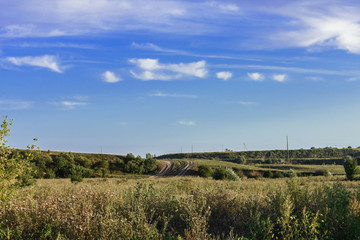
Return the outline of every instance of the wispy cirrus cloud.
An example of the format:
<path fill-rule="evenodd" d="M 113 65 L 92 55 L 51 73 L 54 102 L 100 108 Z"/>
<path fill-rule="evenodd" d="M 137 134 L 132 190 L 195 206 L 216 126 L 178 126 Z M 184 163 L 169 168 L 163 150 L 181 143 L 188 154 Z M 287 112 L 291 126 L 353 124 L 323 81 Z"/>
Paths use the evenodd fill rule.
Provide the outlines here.
<path fill-rule="evenodd" d="M 273 14 L 282 16 L 288 18 L 287 28 L 281 30 L 273 33 L 271 39 L 277 46 L 288 47 L 303 47 L 310 48 L 314 47 L 331 48 L 339 49 L 347 51 L 351 53 L 360 54 L 360 17 L 358 13 L 360 10 L 360 6 L 354 3 L 335 1 L 321 1 L 292 1 L 276 8 L 270 8 L 266 10 Z"/>
<path fill-rule="evenodd" d="M 96 47 L 92 45 L 86 44 L 78 44 L 74 43 L 58 42 L 53 43 L 47 42 L 23 42 L 19 43 L 8 43 L 5 45 L 9 46 L 25 48 L 66 48 L 85 49 L 96 49 Z"/>
<path fill-rule="evenodd" d="M 221 103 L 225 104 L 229 104 L 238 105 L 247 106 L 258 105 L 258 102 L 248 101 L 224 101 Z"/>
<path fill-rule="evenodd" d="M 202 61 L 186 63 L 166 64 L 159 63 L 159 59 L 152 59 L 148 58 L 144 59 L 139 59 L 135 58 L 128 61 L 133 64 L 138 68 L 139 72 L 131 71 L 131 73 L 135 78 L 146 81 L 153 80 L 160 80 L 165 81 L 191 77 L 203 78 L 207 75 L 206 62 Z"/>
<path fill-rule="evenodd" d="M 194 35 L 206 32 L 213 32 L 212 27 L 206 24 L 203 18 L 217 18 L 213 15 L 225 15 L 235 10 L 235 5 L 230 5 L 222 4 L 220 8 L 215 8 L 203 2 L 194 2 L 190 4 L 186 2 L 174 0 L 161 2 L 150 0 L 128 0 L 120 1 L 104 0 L 98 1 L 86 0 L 82 1 L 60 0 L 47 1 L 45 0 L 39 0 L 34 4 L 25 0 L 19 0 L 16 4 L 9 2 L 2 3 L 2 9 L 7 11 L 8 14 L 0 16 L 0 37 L 16 38 L 17 37 L 47 37 L 81 35 L 94 34 L 109 31 L 148 30 L 156 32 L 175 33 L 180 33 Z M 199 21 L 189 21 L 189 19 L 196 19 Z M 208 11 L 203 11 L 205 7 Z"/>
<path fill-rule="evenodd" d="M 33 106 L 33 102 L 29 101 L 15 100 L 4 99 L 0 99 L 0 110 L 21 110 L 30 108 Z"/>
<path fill-rule="evenodd" d="M 76 95 L 75 96 L 69 97 L 65 97 L 61 100 L 57 101 L 49 102 L 49 104 L 57 106 L 61 109 L 64 110 L 73 110 L 79 107 L 85 106 L 88 105 L 88 96 Z"/>
<path fill-rule="evenodd" d="M 63 68 L 60 64 L 59 60 L 56 56 L 50 55 L 45 55 L 41 56 L 37 56 L 13 57 L 9 57 L 5 58 L 6 62 L 10 63 L 16 66 L 29 66 L 45 68 L 58 73 L 62 73 L 63 72 Z"/>
<path fill-rule="evenodd" d="M 184 94 L 172 93 L 168 93 L 160 92 L 161 91 L 154 93 L 148 95 L 148 96 L 153 97 L 164 97 L 181 98 L 198 98 L 198 96 L 189 94 Z"/>
<path fill-rule="evenodd" d="M 140 43 L 132 42 L 131 46 L 134 48 L 139 49 L 165 53 L 177 55 L 190 56 L 194 57 L 207 58 L 221 59 L 238 60 L 243 60 L 254 61 L 258 62 L 259 61 L 264 61 L 260 58 L 256 58 L 237 56 L 217 55 L 201 54 L 175 49 L 164 48 L 152 43 Z"/>
<path fill-rule="evenodd" d="M 196 122 L 194 121 L 180 120 L 178 122 L 179 125 L 188 126 L 195 126 L 196 124 Z"/>
<path fill-rule="evenodd" d="M 121 77 L 117 76 L 114 72 L 109 71 L 105 71 L 101 76 L 102 76 L 104 82 L 110 83 L 114 83 L 118 82 L 122 80 Z"/>
<path fill-rule="evenodd" d="M 254 73 L 247 73 L 247 75 L 250 80 L 257 81 L 262 81 L 266 78 L 265 77 L 263 74 L 256 72 L 252 72 Z"/>

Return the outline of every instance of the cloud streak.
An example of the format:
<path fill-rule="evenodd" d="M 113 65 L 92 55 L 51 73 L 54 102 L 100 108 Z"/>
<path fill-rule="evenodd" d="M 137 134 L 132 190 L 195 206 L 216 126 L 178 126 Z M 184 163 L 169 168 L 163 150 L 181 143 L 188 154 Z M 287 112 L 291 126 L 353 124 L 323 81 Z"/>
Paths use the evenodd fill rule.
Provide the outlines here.
<path fill-rule="evenodd" d="M 21 110 L 31 108 L 33 104 L 33 102 L 29 101 L 11 100 L 1 100 L 0 98 L 0 110 Z"/>
<path fill-rule="evenodd" d="M 79 107 L 88 105 L 88 98 L 87 96 L 83 96 L 75 95 L 77 96 L 69 97 L 65 100 L 50 102 L 50 104 L 57 106 L 64 110 L 73 110 Z"/>
<path fill-rule="evenodd" d="M 159 80 L 166 81 L 190 77 L 203 78 L 207 75 L 206 62 L 202 61 L 186 63 L 169 64 L 165 64 L 159 63 L 159 59 L 152 59 L 148 58 L 144 59 L 139 59 L 136 58 L 128 60 L 140 70 L 137 72 L 130 70 L 131 74 L 136 78 L 144 81 L 155 80 Z"/>
<path fill-rule="evenodd" d="M 196 124 L 196 122 L 192 121 L 179 120 L 178 123 L 179 125 L 188 126 L 195 126 Z"/>
<path fill-rule="evenodd" d="M 58 73 L 62 73 L 63 71 L 58 59 L 56 56 L 48 55 L 42 55 L 44 56 L 40 56 L 32 57 L 34 56 L 16 57 L 8 57 L 7 56 L 6 61 L 14 65 L 19 66 L 31 66 L 45 68 Z"/>
<path fill-rule="evenodd" d="M 155 93 L 150 94 L 147 96 L 154 97 L 163 97 L 180 98 L 190 98 L 192 99 L 197 98 L 199 97 L 195 95 L 185 94 L 169 93 L 157 92 Z"/>

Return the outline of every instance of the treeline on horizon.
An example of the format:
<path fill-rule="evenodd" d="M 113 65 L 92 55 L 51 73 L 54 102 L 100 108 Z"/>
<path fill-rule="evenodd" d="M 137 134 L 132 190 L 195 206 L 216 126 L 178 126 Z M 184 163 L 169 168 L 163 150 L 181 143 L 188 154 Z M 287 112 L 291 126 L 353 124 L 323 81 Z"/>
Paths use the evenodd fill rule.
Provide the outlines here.
<path fill-rule="evenodd" d="M 125 156 L 119 155 L 97 154 L 78 153 L 66 152 L 37 151 L 33 151 L 33 157 L 30 163 L 30 170 L 21 176 L 20 175 L 22 182 L 26 185 L 30 184 L 31 179 L 36 178 L 71 178 L 76 181 L 80 181 L 84 178 L 99 177 L 107 177 L 111 174 L 122 174 L 126 173 L 135 174 L 146 174 L 152 172 L 157 169 L 157 164 L 156 159 L 152 158 L 151 154 L 147 154 L 145 159 L 140 156 L 135 157 L 131 152 Z M 25 155 L 28 150 L 14 150 L 13 154 Z"/>
<path fill-rule="evenodd" d="M 319 165 L 324 164 L 344 164 L 344 156 L 350 156 L 356 159 L 360 158 L 360 149 L 350 147 L 341 149 L 332 147 L 318 148 L 312 147 L 311 149 L 281 150 L 244 151 L 232 151 L 228 149 L 224 152 L 212 152 L 190 153 L 179 153 L 162 155 L 157 157 L 157 159 L 201 159 L 218 160 L 242 163 L 282 163 L 286 163 L 289 153 L 289 159 L 292 164 L 315 164 Z"/>

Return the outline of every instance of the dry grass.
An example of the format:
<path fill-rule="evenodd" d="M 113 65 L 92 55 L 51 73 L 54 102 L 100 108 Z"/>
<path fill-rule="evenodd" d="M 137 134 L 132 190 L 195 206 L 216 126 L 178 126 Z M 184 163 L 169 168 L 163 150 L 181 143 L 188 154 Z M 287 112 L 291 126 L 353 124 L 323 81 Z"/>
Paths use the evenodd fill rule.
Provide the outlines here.
<path fill-rule="evenodd" d="M 23 239 L 217 239 L 233 239 L 243 237 L 254 239 L 270 239 L 274 237 L 281 239 L 295 239 L 301 236 L 306 236 L 302 239 L 331 238 L 353 239 L 360 236 L 360 205 L 359 182 L 342 181 L 344 177 L 337 176 L 333 177 L 307 177 L 290 179 L 249 179 L 238 182 L 228 181 L 219 181 L 194 177 L 149 178 L 137 179 L 85 179 L 83 183 L 72 184 L 69 179 L 61 179 L 39 180 L 35 186 L 19 190 L 17 198 L 8 203 L 0 212 L 1 227 L 0 239 Z"/>

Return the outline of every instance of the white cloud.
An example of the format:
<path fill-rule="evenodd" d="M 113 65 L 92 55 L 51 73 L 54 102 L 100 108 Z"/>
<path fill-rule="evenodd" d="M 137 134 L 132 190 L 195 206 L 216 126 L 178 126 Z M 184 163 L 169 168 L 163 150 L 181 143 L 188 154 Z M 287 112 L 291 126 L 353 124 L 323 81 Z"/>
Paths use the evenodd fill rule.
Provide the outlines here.
<path fill-rule="evenodd" d="M 257 102 L 247 101 L 225 101 L 222 103 L 227 104 L 232 104 L 239 105 L 248 106 L 255 105 L 259 104 Z"/>
<path fill-rule="evenodd" d="M 88 104 L 89 103 L 83 102 L 67 101 L 61 101 L 60 104 L 61 105 L 67 108 L 68 109 L 73 109 L 78 106 L 84 106 Z"/>
<path fill-rule="evenodd" d="M 232 77 L 232 73 L 230 72 L 225 71 L 223 72 L 218 72 L 216 73 L 217 77 L 217 78 L 222 79 L 225 81 L 226 81 L 230 78 Z"/>
<path fill-rule="evenodd" d="M 217 13 L 223 15 L 218 11 L 212 11 L 213 14 L 209 14 L 204 10 L 205 4 L 201 2 L 190 4 L 186 2 L 174 0 L 160 2 L 151 0 L 125 0 L 121 1 L 103 0 L 54 0 L 50 1 L 44 0 L 37 0 L 36 4 L 26 0 L 18 0 L 16 4 L 9 2 L 2 3 L 2 10 L 7 12 L 8 14 L 0 16 L 0 37 L 45 37 L 94 34 L 101 33 L 105 31 L 147 30 L 167 33 L 172 32 L 188 34 L 196 34 L 211 31 L 211 27 L 204 23 L 203 18 L 216 18 L 212 15 Z M 234 8 L 228 6 L 224 7 L 230 10 Z M 200 21 L 189 21 L 189 19 L 197 19 Z"/>
<path fill-rule="evenodd" d="M 360 54 L 360 17 L 358 13 L 360 9 L 356 6 L 348 6 L 339 2 L 339 4 L 335 1 L 328 2 L 326 1 L 295 1 L 272 10 L 269 10 L 273 13 L 287 17 L 290 19 L 288 26 L 288 28 L 275 33 L 272 38 L 279 46 L 314 47 L 330 47 L 347 51 L 351 53 Z"/>
<path fill-rule="evenodd" d="M 193 121 L 187 121 L 182 120 L 178 121 L 179 126 L 180 125 L 189 126 L 194 126 L 197 124 Z"/>
<path fill-rule="evenodd" d="M 240 10 L 239 9 L 238 5 L 234 4 L 219 3 L 214 1 L 210 2 L 209 3 L 209 4 L 211 7 L 218 8 L 220 11 L 228 13 L 232 13 L 232 12 L 236 13 Z"/>
<path fill-rule="evenodd" d="M 28 101 L 10 100 L 0 100 L 0 110 L 19 110 L 26 109 L 30 108 L 33 104 L 33 102 Z"/>
<path fill-rule="evenodd" d="M 130 71 L 134 77 L 145 81 L 150 80 L 161 80 L 165 81 L 177 79 L 187 77 L 192 77 L 203 78 L 207 75 L 206 62 L 202 61 L 188 63 L 168 64 L 163 64 L 159 63 L 158 59 L 149 59 L 151 58 L 143 59 L 138 59 L 134 58 L 129 60 L 129 62 L 137 66 L 141 73 L 137 73 L 133 71 Z"/>
<path fill-rule="evenodd" d="M 141 44 L 134 42 L 132 42 L 131 46 L 134 48 L 138 49 L 147 50 L 155 51 L 160 52 L 171 53 L 183 55 L 191 55 L 191 54 L 185 51 L 178 50 L 174 49 L 169 49 L 160 47 L 152 43 L 145 43 Z"/>
<path fill-rule="evenodd" d="M 240 105 L 245 105 L 249 106 L 250 105 L 257 105 L 257 102 L 253 102 L 243 101 L 238 101 L 234 103 Z"/>
<path fill-rule="evenodd" d="M 65 110 L 73 110 L 79 107 L 88 105 L 88 101 L 87 103 L 88 97 L 86 96 L 76 95 L 72 97 L 68 97 L 62 98 L 66 100 L 62 100 L 53 102 L 50 102 L 50 104 L 58 106 L 62 109 Z"/>
<path fill-rule="evenodd" d="M 159 46 L 152 43 L 140 43 L 132 42 L 131 46 L 134 48 L 138 49 L 154 51 L 159 52 L 167 53 L 176 55 L 180 55 L 196 57 L 203 58 L 227 59 L 239 60 L 256 61 L 258 62 L 263 60 L 258 58 L 254 58 L 237 56 L 216 55 L 197 54 L 197 53 L 190 52 L 176 49 L 173 49 L 163 48 Z"/>
<path fill-rule="evenodd" d="M 278 82 L 283 82 L 287 80 L 287 75 L 285 74 L 275 74 L 272 76 L 273 80 L 274 80 Z"/>
<path fill-rule="evenodd" d="M 185 94 L 170 93 L 156 92 L 158 93 L 149 94 L 149 96 L 154 97 L 165 97 L 182 98 L 197 98 L 199 97 L 195 95 Z"/>
<path fill-rule="evenodd" d="M 110 71 L 107 71 L 103 73 L 102 76 L 102 77 L 104 81 L 110 83 L 114 83 L 118 82 L 122 80 L 121 78 L 115 75 L 116 74 Z"/>
<path fill-rule="evenodd" d="M 92 45 L 84 44 L 67 43 L 59 42 L 54 43 L 40 42 L 25 42 L 21 43 L 9 43 L 5 45 L 10 46 L 11 46 L 27 48 L 67 48 L 86 49 L 95 49 L 96 47 Z"/>
<path fill-rule="evenodd" d="M 45 68 L 50 69 L 50 70 L 56 72 L 61 73 L 63 72 L 62 68 L 59 64 L 59 61 L 56 56 L 48 55 L 42 55 L 44 56 L 39 56 L 33 57 L 29 56 L 21 57 L 7 57 L 6 60 L 11 63 L 17 66 L 33 66 Z"/>
<path fill-rule="evenodd" d="M 248 76 L 251 80 L 256 81 L 263 81 L 265 78 L 263 74 L 256 72 L 252 73 L 247 73 Z"/>

